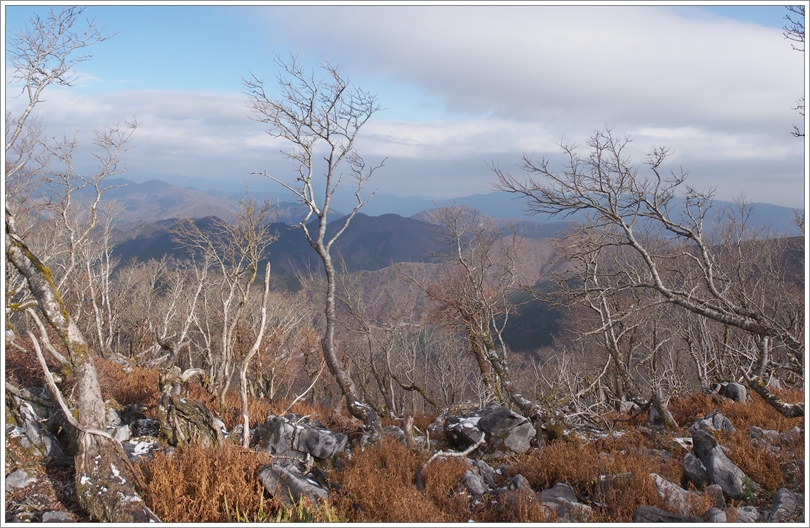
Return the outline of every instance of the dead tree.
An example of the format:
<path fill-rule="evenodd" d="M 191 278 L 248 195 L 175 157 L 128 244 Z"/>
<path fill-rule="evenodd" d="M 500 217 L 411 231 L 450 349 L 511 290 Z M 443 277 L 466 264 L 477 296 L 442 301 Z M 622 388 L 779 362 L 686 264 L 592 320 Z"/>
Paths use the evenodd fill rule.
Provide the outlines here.
<path fill-rule="evenodd" d="M 780 355 L 780 366 L 787 368 L 803 364 L 804 348 L 803 304 L 802 299 L 803 281 L 792 280 L 778 265 L 783 256 L 765 240 L 753 237 L 746 224 L 745 204 L 740 204 L 743 216 L 725 223 L 728 229 L 709 230 L 708 215 L 712 205 L 713 191 L 699 191 L 685 184 L 686 176 L 683 172 L 663 174 L 663 165 L 669 154 L 666 148 L 655 148 L 647 159 L 650 175 L 642 175 L 623 152 L 631 140 L 614 137 L 610 130 L 594 132 L 588 143 L 592 152 L 585 158 L 578 156 L 575 145 L 561 145 L 567 159 L 563 170 L 554 170 L 548 157 L 536 161 L 526 155 L 523 159 L 524 178 L 518 178 L 493 166 L 499 189 L 522 196 L 527 207 L 535 213 L 564 216 L 580 214 L 590 232 L 600 234 L 586 241 L 571 239 L 572 244 L 580 243 L 582 254 L 596 254 L 611 248 L 620 248 L 627 265 L 622 268 L 605 268 L 601 276 L 605 283 L 600 296 L 623 290 L 646 290 L 645 302 L 632 307 L 633 312 L 640 313 L 662 304 L 669 304 L 742 332 L 750 338 L 740 354 L 751 356 L 755 360 L 740 366 L 741 374 L 752 388 L 766 390 L 761 378 L 773 370 L 777 350 Z M 775 301 L 757 285 L 770 277 L 776 277 L 785 296 Z M 751 262 L 746 252 L 755 245 L 773 257 L 764 262 Z M 615 319 L 602 325 L 607 331 L 615 326 Z M 803 250 L 795 255 L 803 267 Z"/>
<path fill-rule="evenodd" d="M 345 231 L 359 210 L 374 195 L 362 197 L 363 186 L 383 164 L 369 167 L 356 150 L 355 146 L 360 130 L 379 108 L 376 96 L 354 86 L 331 65 L 323 63 L 324 78 L 316 78 L 314 72 L 308 75 L 294 57 L 287 63 L 277 56 L 276 61 L 282 72 L 278 77 L 279 96 L 266 94 L 264 79 L 251 74 L 250 79 L 243 79 L 249 107 L 255 115 L 254 119 L 268 126 L 267 134 L 286 140 L 292 147 L 283 153 L 294 163 L 297 174 L 295 183 L 288 183 L 278 175 L 258 173 L 274 181 L 295 194 L 299 202 L 306 206 L 308 212 L 298 225 L 323 264 L 326 280 L 324 304 L 325 328 L 321 345 L 325 361 L 346 400 L 349 412 L 368 427 L 373 438 L 379 438 L 381 427 L 376 412 L 361 399 L 349 372 L 338 356 L 335 335 L 336 319 L 335 300 L 336 272 L 331 250 L 334 243 Z M 327 236 L 327 225 L 333 196 L 348 175 L 342 172 L 344 163 L 356 184 L 355 196 L 357 203 L 337 230 Z M 316 187 L 322 187 L 322 199 L 316 195 Z M 314 215 L 317 226 L 311 227 L 308 223 Z"/>

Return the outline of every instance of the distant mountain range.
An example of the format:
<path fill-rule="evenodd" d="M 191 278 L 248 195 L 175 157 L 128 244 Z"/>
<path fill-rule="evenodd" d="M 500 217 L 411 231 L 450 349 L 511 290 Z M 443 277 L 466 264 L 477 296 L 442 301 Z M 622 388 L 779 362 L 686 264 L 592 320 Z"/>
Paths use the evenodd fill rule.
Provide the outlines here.
<path fill-rule="evenodd" d="M 103 201 L 114 199 L 123 207 L 119 217 L 119 226 L 124 232 L 140 224 L 181 217 L 196 218 L 215 216 L 228 220 L 238 212 L 239 200 L 245 194 L 218 190 L 205 191 L 190 187 L 180 187 L 158 180 L 137 183 L 124 179 L 105 180 L 108 185 L 123 186 L 111 189 L 104 194 Z M 514 195 L 502 191 L 486 194 L 479 194 L 448 200 L 430 200 L 426 198 L 376 195 L 361 211 L 370 216 L 394 214 L 404 217 L 411 217 L 424 211 L 452 204 L 463 205 L 477 209 L 483 214 L 495 219 L 515 219 L 536 236 L 552 236 L 569 222 L 579 219 L 576 215 L 568 218 L 541 217 L 529 215 L 524 206 Z M 750 219 L 750 225 L 770 225 L 776 232 L 791 235 L 801 234 L 793 224 L 793 209 L 758 202 Z M 291 201 L 274 200 L 277 206 L 278 222 L 296 224 L 304 218 L 306 211 L 302 204 Z M 335 199 L 331 213 L 331 218 L 338 218 L 354 206 L 354 202 Z M 715 214 L 719 214 L 721 208 L 731 204 L 715 200 Z M 261 199 L 267 197 L 266 193 L 251 193 Z"/>
<path fill-rule="evenodd" d="M 436 227 L 420 220 L 389 214 L 372 217 L 359 212 L 333 247 L 333 256 L 344 263 L 348 271 L 374 271 L 402 262 L 434 262 L 442 248 L 436 237 L 437 233 Z M 134 259 L 141 261 L 160 258 L 167 255 L 180 259 L 189 258 L 189 254 L 177 242 L 173 229 L 179 223 L 176 218 L 141 225 L 125 234 L 121 234 L 113 253 L 124 262 Z M 271 229 L 279 238 L 269 246 L 269 261 L 275 274 L 292 276 L 297 271 L 308 269 L 320 269 L 320 260 L 306 241 L 298 226 L 277 222 L 271 225 Z M 534 233 L 528 231 L 526 245 L 532 256 L 532 264 L 543 264 L 550 256 L 548 245 L 543 239 L 548 240 L 548 236 L 543 236 L 543 230 L 538 228 Z M 213 216 L 192 220 L 204 232 L 211 227 Z M 344 217 L 330 222 L 327 227 L 327 237 L 341 227 L 345 221 Z M 314 231 L 317 225 L 313 222 L 309 227 Z"/>

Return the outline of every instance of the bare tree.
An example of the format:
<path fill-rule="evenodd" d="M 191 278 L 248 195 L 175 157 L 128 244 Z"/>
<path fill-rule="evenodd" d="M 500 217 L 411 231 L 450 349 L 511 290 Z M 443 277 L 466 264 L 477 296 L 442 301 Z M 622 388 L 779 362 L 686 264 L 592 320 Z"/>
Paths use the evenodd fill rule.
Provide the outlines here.
<path fill-rule="evenodd" d="M 72 375 L 75 379 L 76 417 L 68 409 L 66 419 L 78 431 L 79 447 L 76 457 L 76 489 L 79 503 L 96 519 L 113 522 L 146 522 L 158 520 L 140 498 L 134 486 L 137 476 L 119 443 L 104 432 L 105 410 L 91 350 L 65 306 L 51 270 L 31 250 L 19 235 L 14 214 L 6 207 L 6 258 L 22 276 L 45 319 L 60 337 L 68 353 Z M 83 31 L 74 27 L 84 9 L 73 7 L 51 12 L 47 19 L 33 18 L 25 29 L 10 37 L 7 52 L 15 72 L 12 80 L 22 81 L 30 102 L 20 117 L 13 118 L 13 130 L 7 138 L 5 152 L 12 152 L 26 127 L 26 123 L 45 88 L 52 84 L 69 85 L 75 77 L 71 68 L 77 63 L 88 59 L 89 55 L 77 56 L 76 52 L 107 38 L 90 20 Z M 21 170 L 21 165 L 11 166 L 12 176 Z M 36 341 L 34 346 L 42 359 Z M 56 398 L 62 400 L 57 388 Z M 50 378 L 46 368 L 46 379 Z"/>
<path fill-rule="evenodd" d="M 805 34 L 804 22 L 805 12 L 805 5 L 791 5 L 784 7 L 790 12 L 783 17 L 789 22 L 783 28 L 783 32 L 784 38 L 793 42 L 798 43 L 798 46 L 794 44 L 791 45 L 793 49 L 800 52 L 804 52 Z M 793 108 L 803 117 L 805 116 L 805 99 L 803 95 L 797 102 L 797 107 Z M 798 127 L 794 125 L 794 131 L 791 133 L 796 137 L 804 137 L 804 133 Z"/>
<path fill-rule="evenodd" d="M 218 319 L 216 326 L 219 336 L 213 340 L 218 342 L 219 352 L 210 365 L 212 376 L 212 385 L 219 393 L 220 406 L 224 407 L 225 396 L 236 371 L 235 352 L 238 326 L 250 295 L 250 290 L 258 275 L 260 261 L 266 257 L 268 247 L 277 237 L 268 221 L 272 205 L 268 202 L 260 204 L 252 199 L 245 199 L 240 205 L 240 212 L 234 221 L 230 223 L 213 218 L 204 229 L 200 227 L 201 222 L 183 221 L 175 228 L 175 241 L 201 259 L 205 267 L 211 267 L 215 272 L 207 275 L 207 283 L 218 304 Z M 205 312 L 205 317 L 212 315 Z"/>
<path fill-rule="evenodd" d="M 797 283 L 779 274 L 789 298 L 776 302 L 764 292 L 754 289 L 755 282 L 774 273 L 779 254 L 768 262 L 739 266 L 751 240 L 742 220 L 735 222 L 725 238 L 713 239 L 707 225 L 707 215 L 712 203 L 713 191 L 702 192 L 685 185 L 685 173 L 664 175 L 661 170 L 669 152 L 663 148 L 655 148 L 646 161 L 652 175 L 644 177 L 626 156 L 624 150 L 630 140 L 617 138 L 607 130 L 594 132 L 588 143 L 591 152 L 586 159 L 576 154 L 576 146 L 562 146 L 567 158 L 563 171 L 554 170 L 547 156 L 538 162 L 525 155 L 522 162 L 527 177 L 519 179 L 494 167 L 499 189 L 522 195 L 527 206 L 536 213 L 567 216 L 576 213 L 585 214 L 587 229 L 599 235 L 588 240 L 570 240 L 582 244 L 582 254 L 596 254 L 615 247 L 629 265 L 607 267 L 601 271 L 601 298 L 623 291 L 637 290 L 650 292 L 645 301 L 628 309 L 602 324 L 604 331 L 615 329 L 618 320 L 666 304 L 674 305 L 695 315 L 741 331 L 750 337 L 747 350 L 739 351 L 755 358 L 741 373 L 751 387 L 761 394 L 767 394 L 763 377 L 772 370 L 778 351 L 787 365 L 803 365 L 804 347 L 803 307 Z M 803 405 L 792 406 L 776 406 L 791 416 L 803 415 Z M 682 188 L 683 196 L 679 201 L 678 193 Z M 803 263 L 803 252 L 797 257 Z"/>
<path fill-rule="evenodd" d="M 508 365 L 507 348 L 502 337 L 510 315 L 519 305 L 511 296 L 522 287 L 517 281 L 518 271 L 522 262 L 522 239 L 512 230 L 511 234 L 504 236 L 491 220 L 476 210 L 460 206 L 437 208 L 431 213 L 433 221 L 439 226 L 440 239 L 448 249 L 442 256 L 444 263 L 439 280 L 427 282 L 412 275 L 405 277 L 419 286 L 434 303 L 436 318 L 460 330 L 466 338 L 470 350 L 478 365 L 486 400 L 494 399 L 500 403 L 513 403 L 534 420 L 546 418 L 546 414 L 539 405 L 524 397 L 513 384 Z"/>
<path fill-rule="evenodd" d="M 297 175 L 295 183 L 287 183 L 280 176 L 260 173 L 294 193 L 299 201 L 307 207 L 307 213 L 299 225 L 307 241 L 321 259 L 326 277 L 326 289 L 324 303 L 325 325 L 322 347 L 325 362 L 346 399 L 349 412 L 369 426 L 373 439 L 379 437 L 381 427 L 376 412 L 361 400 L 351 376 L 338 357 L 335 336 L 336 315 L 335 308 L 336 271 L 331 252 L 332 245 L 346 229 L 358 211 L 370 199 L 362 196 L 363 186 L 383 164 L 369 167 L 355 149 L 359 132 L 372 115 L 380 109 L 375 96 L 354 86 L 328 63 L 323 64 L 324 78 L 316 78 L 314 72 L 308 75 L 294 57 L 286 63 L 277 56 L 276 63 L 281 69 L 278 79 L 279 95 L 267 95 L 264 79 L 253 75 L 243 81 L 254 119 L 269 126 L 267 133 L 290 143 L 292 149 L 283 152 L 295 165 Z M 347 176 L 342 170 L 345 161 L 349 175 L 355 182 L 357 203 L 338 229 L 327 236 L 328 217 L 334 195 Z M 307 224 L 314 215 L 318 225 L 313 229 Z M 322 198 L 317 197 L 315 188 L 321 186 Z M 323 154 L 322 163 L 317 159 Z"/>
<path fill-rule="evenodd" d="M 96 43 L 105 41 L 115 35 L 105 34 L 106 28 L 99 28 L 94 20 L 87 20 L 86 25 L 83 29 L 76 28 L 85 7 L 68 7 L 60 10 L 52 9 L 44 20 L 36 14 L 23 29 L 9 36 L 7 53 L 15 72 L 11 81 L 23 83 L 22 92 L 27 94 L 29 102 L 26 108 L 20 116 L 10 121 L 14 124 L 11 134 L 7 136 L 5 150 L 9 151 L 23 132 L 26 121 L 36 105 L 43 101 L 40 97 L 45 89 L 52 84 L 59 86 L 71 86 L 78 76 L 73 70 L 75 65 L 91 59 L 92 55 L 84 50 Z"/>

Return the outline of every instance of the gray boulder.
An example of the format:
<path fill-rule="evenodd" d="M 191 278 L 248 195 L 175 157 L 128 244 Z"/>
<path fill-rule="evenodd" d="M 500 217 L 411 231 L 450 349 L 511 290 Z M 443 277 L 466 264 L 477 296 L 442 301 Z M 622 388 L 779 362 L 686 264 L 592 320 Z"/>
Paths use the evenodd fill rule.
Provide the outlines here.
<path fill-rule="evenodd" d="M 528 479 L 521 474 L 518 474 L 511 478 L 507 482 L 507 488 L 511 490 L 520 491 L 531 491 L 531 487 Z"/>
<path fill-rule="evenodd" d="M 160 422 L 157 420 L 146 418 L 141 418 L 133 421 L 129 426 L 131 437 L 136 438 L 144 436 L 148 436 L 157 437 L 160 432 Z"/>
<path fill-rule="evenodd" d="M 225 437 L 222 428 L 222 424 L 203 403 L 189 398 L 184 398 L 179 395 L 169 394 L 164 392 L 158 404 L 156 413 L 160 424 L 160 435 L 170 446 L 178 446 L 186 444 L 204 447 L 218 447 L 224 444 Z"/>
<path fill-rule="evenodd" d="M 736 514 L 736 522 L 741 523 L 753 523 L 762 521 L 762 516 L 760 512 L 753 506 L 742 506 L 733 510 Z"/>
<path fill-rule="evenodd" d="M 56 510 L 58 511 L 47 511 L 43 513 L 42 518 L 42 523 L 71 523 L 75 522 L 74 518 L 70 514 L 66 512 Z"/>
<path fill-rule="evenodd" d="M 287 460 L 283 462 L 271 462 L 260 471 L 259 478 L 265 488 L 272 496 L 277 497 L 289 506 L 305 497 L 314 505 L 318 504 L 320 500 L 328 498 L 329 494 L 328 490 L 312 478 L 307 475 L 307 471 L 304 465 Z"/>
<path fill-rule="evenodd" d="M 592 511 L 589 506 L 579 503 L 573 488 L 564 483 L 557 483 L 551 488 L 541 491 L 537 496 L 541 503 L 548 508 L 554 511 L 562 521 L 575 521 L 579 522 L 586 521 L 591 517 Z"/>
<path fill-rule="evenodd" d="M 683 515 L 689 515 L 690 504 L 696 504 L 702 499 L 702 493 L 686 490 L 677 485 L 654 473 L 650 473 L 650 477 L 660 496 L 665 502 L 668 509 Z M 712 498 L 714 503 L 713 508 L 719 510 L 723 508 L 725 504 L 722 489 L 717 485 L 712 485 L 707 488 L 706 493 Z M 722 522 L 720 521 L 711 521 L 714 522 Z"/>
<path fill-rule="evenodd" d="M 747 390 L 745 386 L 735 382 L 724 382 L 720 384 L 719 394 L 720 394 L 736 402 L 746 402 L 747 394 Z"/>
<path fill-rule="evenodd" d="M 24 488 L 33 483 L 36 482 L 36 478 L 32 477 L 23 469 L 17 469 L 9 474 L 5 479 L 5 485 L 11 489 L 19 489 Z"/>
<path fill-rule="evenodd" d="M 290 414 L 285 417 L 270 414 L 265 422 L 252 430 L 251 435 L 251 447 L 257 447 L 273 455 L 279 455 L 292 456 L 303 460 L 308 455 L 321 459 L 328 459 L 345 450 L 348 438 L 345 434 L 332 432 L 323 427 L 320 423 Z"/>
<path fill-rule="evenodd" d="M 130 439 L 131 435 L 130 426 L 126 424 L 114 426 L 111 430 L 111 434 L 116 440 L 120 442 L 124 442 Z"/>
<path fill-rule="evenodd" d="M 708 476 L 704 465 L 696 455 L 690 452 L 684 456 L 683 467 L 683 483 L 685 487 L 690 482 L 694 484 L 699 489 L 705 485 L 708 479 Z"/>
<path fill-rule="evenodd" d="M 786 488 L 780 488 L 774 496 L 771 511 L 766 513 L 766 522 L 772 523 L 781 522 L 804 522 L 804 496 L 793 492 Z"/>
<path fill-rule="evenodd" d="M 688 514 L 689 504 L 692 494 L 679 486 L 666 480 L 666 479 L 655 473 L 651 473 L 650 477 L 659 494 L 666 504 L 669 509 L 682 515 Z"/>
<path fill-rule="evenodd" d="M 475 471 L 471 470 L 467 470 L 462 474 L 461 481 L 471 496 L 476 500 L 480 500 L 484 494 L 489 491 L 489 487 L 482 476 Z"/>
<path fill-rule="evenodd" d="M 445 436 L 449 444 L 458 449 L 463 450 L 476 443 L 484 437 L 485 433 L 476 426 L 481 416 L 464 417 L 448 416 L 446 419 L 444 428 Z"/>
<path fill-rule="evenodd" d="M 48 457 L 57 458 L 67 456 L 56 438 L 47 427 L 48 417 L 46 406 L 13 396 L 13 401 L 18 420 L 18 426 L 7 431 L 8 440 L 18 443 L 27 456 L 36 457 Z M 26 393 L 35 391 L 33 389 L 27 389 Z M 37 409 L 46 415 L 38 414 Z"/>
<path fill-rule="evenodd" d="M 402 442 L 404 444 L 406 444 L 406 436 L 404 431 L 399 427 L 395 425 L 391 425 L 382 428 L 382 433 L 384 437 L 392 438 Z"/>
<path fill-rule="evenodd" d="M 738 499 L 749 490 L 745 487 L 746 476 L 725 454 L 714 438 L 706 431 L 699 429 L 693 434 L 693 452 L 706 469 L 707 480 L 720 486 L 725 496 L 732 499 Z"/>
<path fill-rule="evenodd" d="M 482 409 L 477 410 L 462 417 L 448 416 L 445 421 L 445 436 L 457 449 L 464 449 L 477 442 L 484 436 L 486 442 L 486 450 L 490 453 L 503 452 L 525 453 L 529 448 L 531 439 L 535 436 L 536 431 L 528 419 L 500 405 L 493 403 Z"/>
<path fill-rule="evenodd" d="M 706 415 L 707 416 L 702 420 L 696 421 L 688 430 L 693 433 L 699 429 L 702 429 L 710 431 L 724 431 L 732 434 L 736 432 L 736 431 L 729 419 L 717 411 L 714 411 Z"/>
<path fill-rule="evenodd" d="M 702 521 L 709 523 L 727 523 L 727 517 L 726 513 L 722 510 L 715 507 L 711 507 L 707 512 L 702 515 Z"/>
<path fill-rule="evenodd" d="M 259 425 L 251 431 L 251 447 L 258 447 L 262 450 L 274 455 L 283 455 L 288 453 L 292 448 L 293 438 L 296 430 L 295 425 L 285 418 L 274 414 L 270 414 L 264 423 Z"/>
<path fill-rule="evenodd" d="M 348 439 L 347 435 L 340 433 L 335 433 L 324 428 L 317 427 L 307 424 L 296 426 L 296 433 L 293 438 L 292 448 L 300 452 L 307 453 L 316 458 L 323 459 L 328 459 L 345 450 Z"/>
<path fill-rule="evenodd" d="M 479 459 L 477 460 L 471 461 L 473 467 L 484 480 L 488 487 L 495 487 L 495 470 L 484 461 Z"/>

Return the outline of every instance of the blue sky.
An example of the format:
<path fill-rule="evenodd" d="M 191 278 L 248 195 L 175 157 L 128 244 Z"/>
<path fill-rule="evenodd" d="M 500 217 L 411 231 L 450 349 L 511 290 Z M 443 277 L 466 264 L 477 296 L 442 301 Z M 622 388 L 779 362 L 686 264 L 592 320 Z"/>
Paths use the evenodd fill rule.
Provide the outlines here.
<path fill-rule="evenodd" d="M 782 6 L 693 6 L 481 5 L 477 6 L 309 5 L 155 5 L 105 6 L 90 3 L 85 14 L 118 35 L 93 47 L 94 59 L 77 67 L 80 78 L 76 87 L 52 90 L 36 111 L 47 125 L 49 135 L 76 134 L 89 149 L 92 130 L 135 115 L 141 124 L 126 158 L 133 181 L 161 178 L 171 183 L 208 188 L 239 187 L 243 181 L 255 189 L 270 188 L 270 183 L 248 173 L 266 170 L 283 178 L 292 178 L 292 168 L 279 153 L 280 148 L 249 115 L 239 79 L 252 72 L 272 80 L 277 69 L 268 56 L 293 52 L 312 67 L 327 59 L 359 86 L 377 93 L 383 110 L 367 124 L 359 148 L 370 161 L 389 159 L 373 183 L 384 194 L 441 198 L 491 192 L 490 161 L 514 170 L 522 153 L 559 155 L 560 140 L 584 144 L 592 131 L 609 124 L 615 133 L 633 137 L 632 158 L 640 164 L 652 146 L 667 145 L 672 149 L 671 167 L 688 169 L 693 187 L 717 186 L 717 198 L 730 199 L 742 192 L 752 200 L 800 208 L 805 203 L 805 144 L 789 134 L 802 118 L 792 109 L 804 91 L 805 54 L 793 51 L 780 32 L 787 12 Z M 5 31 L 12 33 L 35 13 L 47 13 L 45 6 L 3 2 Z M 14 112 L 24 102 L 10 86 L 3 103 Z"/>

